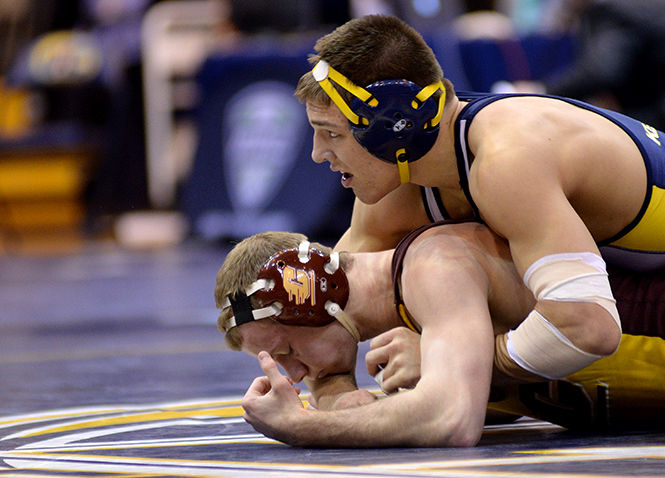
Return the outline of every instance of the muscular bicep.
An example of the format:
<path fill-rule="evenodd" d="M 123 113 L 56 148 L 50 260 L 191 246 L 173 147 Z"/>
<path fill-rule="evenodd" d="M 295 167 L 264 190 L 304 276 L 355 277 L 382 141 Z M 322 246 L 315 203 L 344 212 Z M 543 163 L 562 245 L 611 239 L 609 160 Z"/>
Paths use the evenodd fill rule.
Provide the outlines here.
<path fill-rule="evenodd" d="M 537 313 L 524 321 L 525 327 L 542 317 L 577 348 L 593 356 L 607 355 L 614 350 L 620 338 L 620 327 L 609 284 L 604 276 L 604 269 L 596 243 L 588 228 L 569 200 L 571 182 L 561 178 L 566 174 L 554 160 L 526 160 L 524 154 L 513 159 L 500 158 L 481 163 L 475 175 L 475 190 L 479 199 L 478 204 L 489 226 L 508 240 L 512 257 L 520 276 L 524 277 L 529 267 L 539 260 L 542 272 L 536 280 L 532 274 L 527 285 L 538 300 L 535 306 Z M 575 271 L 561 267 L 562 254 L 574 254 L 585 269 Z M 585 295 L 588 274 L 597 275 L 599 289 Z M 556 294 L 547 295 L 542 292 L 565 283 L 571 284 L 573 279 L 578 281 L 576 287 L 560 288 Z M 539 369 L 539 376 L 557 376 L 556 369 L 562 362 L 555 361 L 551 369 Z M 591 358 L 585 357 L 576 362 L 581 369 Z M 598 262 L 587 262 L 580 257 L 597 257 Z M 524 173 L 524 180 L 514 172 Z M 527 330 L 519 326 L 516 330 Z M 527 337 L 520 332 L 519 337 Z"/>
<path fill-rule="evenodd" d="M 568 252 L 593 252 L 598 254 L 598 249 L 590 232 L 569 200 L 560 167 L 552 161 L 529 161 L 523 151 L 522 156 L 509 159 L 502 157 L 481 159 L 471 177 L 472 194 L 483 218 L 491 229 L 508 240 L 512 256 L 520 275 L 524 274 L 527 267 L 538 259 L 547 255 Z"/>

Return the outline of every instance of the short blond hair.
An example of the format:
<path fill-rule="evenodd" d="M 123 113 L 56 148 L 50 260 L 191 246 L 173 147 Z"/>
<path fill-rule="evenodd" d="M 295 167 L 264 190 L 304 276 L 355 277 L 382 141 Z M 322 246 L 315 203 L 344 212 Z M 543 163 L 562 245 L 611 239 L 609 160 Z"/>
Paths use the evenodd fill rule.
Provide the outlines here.
<path fill-rule="evenodd" d="M 300 243 L 307 240 L 307 236 L 298 233 L 275 231 L 268 231 L 249 236 L 234 246 L 225 259 L 217 274 L 214 294 L 216 306 L 219 309 L 227 296 L 235 297 L 238 291 L 245 290 L 255 282 L 262 267 L 270 257 L 278 252 L 286 249 L 297 248 Z M 242 345 L 240 336 L 235 326 L 226 332 L 225 339 L 228 346 L 233 350 L 240 350 Z M 228 321 L 232 315 L 232 311 L 228 308 L 220 313 L 217 324 L 220 331 L 225 332 Z M 327 254 L 331 253 L 333 249 L 318 243 L 312 243 L 312 246 Z M 253 297 L 249 297 L 253 307 L 259 306 L 255 302 Z"/>

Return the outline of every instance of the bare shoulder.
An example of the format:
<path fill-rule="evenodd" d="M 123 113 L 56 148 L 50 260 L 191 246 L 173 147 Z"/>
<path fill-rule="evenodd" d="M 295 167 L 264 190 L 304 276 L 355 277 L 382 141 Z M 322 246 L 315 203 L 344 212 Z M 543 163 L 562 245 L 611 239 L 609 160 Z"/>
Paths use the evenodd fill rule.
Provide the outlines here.
<path fill-rule="evenodd" d="M 528 158 L 547 156 L 550 151 L 557 153 L 547 159 L 557 158 L 564 162 L 579 158 L 581 154 L 601 157 L 612 156 L 619 158 L 626 154 L 634 151 L 634 144 L 629 135 L 607 118 L 595 112 L 560 99 L 547 97 L 531 96 L 506 98 L 492 103 L 481 110 L 475 118 L 470 131 L 471 147 L 481 148 L 490 145 L 500 145 L 526 154 Z"/>
<path fill-rule="evenodd" d="M 402 295 L 405 306 L 415 321 L 422 327 L 424 336 L 426 330 L 453 330 L 449 327 L 463 327 L 470 315 L 474 315 L 475 320 L 481 317 L 489 319 L 488 299 L 491 288 L 491 283 L 498 261 L 493 258 L 491 250 L 485 245 L 493 236 L 483 224 L 473 223 L 443 225 L 429 229 L 415 239 L 407 251 L 404 259 L 401 277 Z M 487 320 L 487 326 L 491 326 L 491 321 Z M 478 327 L 486 327 L 477 322 Z"/>
<path fill-rule="evenodd" d="M 490 256 L 504 258 L 509 257 L 509 250 L 506 242 L 482 223 L 473 222 L 456 223 L 444 224 L 428 229 L 415 239 L 410 247 L 410 257 L 420 257 L 447 261 L 451 259 L 469 258 L 477 262 Z"/>
<path fill-rule="evenodd" d="M 551 246 L 568 242 L 568 247 L 593 247 L 591 238 L 581 234 L 581 226 L 586 226 L 596 240 L 601 240 L 617 233 L 635 218 L 642 205 L 646 191 L 646 169 L 640 152 L 630 136 L 612 121 L 599 114 L 558 99 L 535 97 L 518 97 L 497 101 L 489 105 L 478 114 L 469 131 L 469 144 L 474 157 L 469 176 L 470 191 L 483 218 L 491 227 L 514 243 L 514 239 L 541 241 L 531 233 L 541 228 L 552 236 Z M 580 236 L 566 238 L 564 231 L 579 228 Z M 559 224 L 560 234 L 552 233 L 553 223 Z"/>
<path fill-rule="evenodd" d="M 403 296 L 405 305 L 416 321 L 424 330 L 429 327 L 444 327 L 442 317 L 454 317 L 455 311 L 464 310 L 463 317 L 470 317 L 469 310 L 486 317 L 490 310 L 492 323 L 499 330 L 506 331 L 517 324 L 534 306 L 533 294 L 525 287 L 512 260 L 508 243 L 481 223 L 446 224 L 429 229 L 416 239 L 408 250 L 402 275 Z M 432 310 L 445 310 L 446 314 L 436 313 L 431 315 Z"/>
<path fill-rule="evenodd" d="M 412 184 L 407 184 L 399 187 L 375 204 L 365 204 L 356 199 L 350 226 L 335 249 L 351 251 L 376 251 L 394 248 L 407 233 L 420 226 L 429 223 L 429 220 L 423 206 L 419 187 Z"/>

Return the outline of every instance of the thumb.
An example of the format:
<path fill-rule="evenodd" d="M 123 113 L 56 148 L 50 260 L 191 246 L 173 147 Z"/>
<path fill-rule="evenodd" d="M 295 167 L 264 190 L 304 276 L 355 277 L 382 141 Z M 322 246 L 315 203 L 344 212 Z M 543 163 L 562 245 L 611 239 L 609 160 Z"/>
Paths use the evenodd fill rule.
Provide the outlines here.
<path fill-rule="evenodd" d="M 276 363 L 269 353 L 265 351 L 261 351 L 258 355 L 259 364 L 261 368 L 272 384 L 276 380 L 280 379 L 284 377 L 279 370 Z"/>

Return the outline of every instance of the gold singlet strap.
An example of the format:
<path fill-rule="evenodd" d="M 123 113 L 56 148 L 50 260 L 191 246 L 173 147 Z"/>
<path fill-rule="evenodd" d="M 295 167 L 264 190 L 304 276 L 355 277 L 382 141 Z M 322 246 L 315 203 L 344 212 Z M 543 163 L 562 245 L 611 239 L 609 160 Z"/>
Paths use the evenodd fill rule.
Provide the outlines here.
<path fill-rule="evenodd" d="M 413 323 L 410 319 L 403 304 L 401 303 L 399 304 L 398 305 L 398 309 L 400 317 L 406 326 L 411 330 L 416 333 L 420 334 L 421 332 Z"/>

